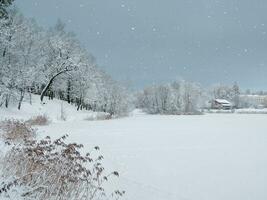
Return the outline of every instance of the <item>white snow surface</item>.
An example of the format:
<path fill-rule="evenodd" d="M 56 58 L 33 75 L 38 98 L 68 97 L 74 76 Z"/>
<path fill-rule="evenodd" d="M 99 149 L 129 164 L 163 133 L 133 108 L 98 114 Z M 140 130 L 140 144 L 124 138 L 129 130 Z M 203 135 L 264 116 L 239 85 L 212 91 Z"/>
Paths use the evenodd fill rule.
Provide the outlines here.
<path fill-rule="evenodd" d="M 97 117 L 100 113 L 98 113 L 90 111 L 83 110 L 78 112 L 77 111 L 76 107 L 67 103 L 67 102 L 55 99 L 51 101 L 52 100 L 47 100 L 46 98 L 42 104 L 40 101 L 40 97 L 37 95 L 33 95 L 33 100 L 31 105 L 28 101 L 23 103 L 21 110 L 19 112 L 15 104 L 14 105 L 7 109 L 2 107 L 1 109 L 0 107 L 0 120 L 8 119 L 11 118 L 25 120 L 38 115 L 44 115 L 48 116 L 51 121 L 58 123 L 62 121 L 61 118 L 61 113 L 62 109 L 64 113 L 66 117 L 66 121 L 74 121 L 88 119 L 88 118 L 93 119 Z"/>
<path fill-rule="evenodd" d="M 267 200 L 267 115 L 259 114 L 255 115 L 241 114 L 210 114 L 195 116 L 175 116 L 147 115 L 138 110 L 134 111 L 130 117 L 105 121 L 87 121 L 83 119 L 88 113 L 85 111 L 78 113 L 69 106 L 64 104 L 68 114 L 68 121 L 61 121 L 56 117 L 59 113 L 61 102 L 56 100 L 45 105 L 35 106 L 34 110 L 28 105 L 21 111 L 0 109 L 0 118 L 12 117 L 27 118 L 41 112 L 45 112 L 53 120 L 49 126 L 38 127 L 39 138 L 49 135 L 54 139 L 65 134 L 70 134 L 69 140 L 84 144 L 86 150 L 90 150 L 96 145 L 100 147 L 105 159 L 106 170 L 118 170 L 120 174 L 119 181 L 114 183 L 127 192 L 123 199 L 132 200 L 239 200 Z"/>

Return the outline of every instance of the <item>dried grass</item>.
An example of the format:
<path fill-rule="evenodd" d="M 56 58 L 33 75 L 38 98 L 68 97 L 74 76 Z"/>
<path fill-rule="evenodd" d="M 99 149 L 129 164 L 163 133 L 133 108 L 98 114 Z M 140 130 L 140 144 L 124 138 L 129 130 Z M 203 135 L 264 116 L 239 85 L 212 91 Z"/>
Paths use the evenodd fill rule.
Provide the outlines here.
<path fill-rule="evenodd" d="M 40 115 L 33 117 L 30 119 L 26 121 L 26 123 L 32 126 L 45 126 L 49 124 L 49 118 L 45 115 Z"/>
<path fill-rule="evenodd" d="M 0 128 L 2 133 L 1 136 L 7 141 L 17 142 L 21 142 L 26 139 L 30 139 L 35 137 L 36 136 L 36 132 L 31 126 L 23 121 L 10 119 L 12 120 L 7 120 L 0 122 Z"/>

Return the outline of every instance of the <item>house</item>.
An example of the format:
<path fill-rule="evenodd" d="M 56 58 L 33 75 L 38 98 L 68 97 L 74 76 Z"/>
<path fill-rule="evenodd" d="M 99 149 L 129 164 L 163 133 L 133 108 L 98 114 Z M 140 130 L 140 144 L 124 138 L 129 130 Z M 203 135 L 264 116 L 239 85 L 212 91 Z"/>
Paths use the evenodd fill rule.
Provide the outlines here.
<path fill-rule="evenodd" d="M 227 100 L 225 99 L 214 99 L 211 104 L 211 108 L 214 109 L 230 110 L 233 108 L 233 104 Z"/>
<path fill-rule="evenodd" d="M 267 108 L 267 95 L 240 95 L 240 103 L 242 107 L 247 108 L 259 108 L 257 109 Z"/>

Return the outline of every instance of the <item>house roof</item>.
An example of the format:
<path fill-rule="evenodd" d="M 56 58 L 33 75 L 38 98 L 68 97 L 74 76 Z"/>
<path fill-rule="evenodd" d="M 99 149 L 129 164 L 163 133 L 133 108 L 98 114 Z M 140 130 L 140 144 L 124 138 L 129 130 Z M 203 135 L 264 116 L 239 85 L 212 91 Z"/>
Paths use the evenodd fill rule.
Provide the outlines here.
<path fill-rule="evenodd" d="M 224 99 L 215 99 L 216 102 L 222 104 L 226 104 L 231 105 L 231 104 L 228 100 Z"/>

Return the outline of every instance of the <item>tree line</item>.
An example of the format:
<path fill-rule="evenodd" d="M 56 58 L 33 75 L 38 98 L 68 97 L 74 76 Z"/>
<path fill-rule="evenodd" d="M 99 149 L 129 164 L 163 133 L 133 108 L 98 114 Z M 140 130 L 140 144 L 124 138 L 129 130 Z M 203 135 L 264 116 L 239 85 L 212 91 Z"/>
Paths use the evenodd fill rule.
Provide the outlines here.
<path fill-rule="evenodd" d="M 241 104 L 240 96 L 241 92 L 237 83 L 235 83 L 231 86 L 223 85 L 217 85 L 210 88 L 202 88 L 199 84 L 182 80 L 178 80 L 171 83 L 151 86 L 147 87 L 140 92 L 136 93 L 136 97 L 135 101 L 136 107 L 141 109 L 148 113 L 153 114 L 171 114 L 175 115 L 188 114 L 201 114 L 202 109 L 210 108 L 209 103 L 210 105 L 211 100 L 218 99 L 224 99 L 228 100 L 233 103 L 233 108 L 240 108 Z"/>
<path fill-rule="evenodd" d="M 66 31 L 65 24 L 58 20 L 55 26 L 48 29 L 41 28 L 33 19 L 25 18 L 17 9 L 9 7 L 12 1 L 7 1 L 1 0 L 0 7 L 0 102 L 0 106 L 8 107 L 10 103 L 16 103 L 19 110 L 26 96 L 31 102 L 31 95 L 36 94 L 40 95 L 40 99 L 43 103 L 45 97 L 52 99 L 56 97 L 76 106 L 78 110 L 85 109 L 110 113 L 112 115 L 124 115 L 128 113 L 129 109 L 129 95 L 125 88 L 124 88 L 98 67 L 93 56 L 84 49 L 77 39 L 74 33 Z"/>

